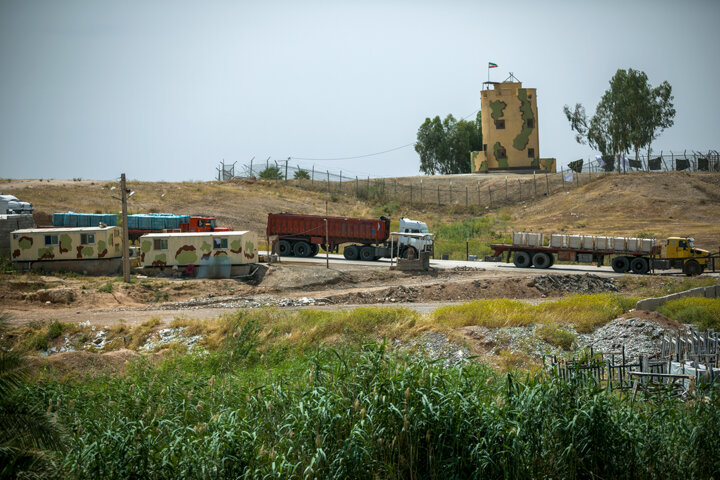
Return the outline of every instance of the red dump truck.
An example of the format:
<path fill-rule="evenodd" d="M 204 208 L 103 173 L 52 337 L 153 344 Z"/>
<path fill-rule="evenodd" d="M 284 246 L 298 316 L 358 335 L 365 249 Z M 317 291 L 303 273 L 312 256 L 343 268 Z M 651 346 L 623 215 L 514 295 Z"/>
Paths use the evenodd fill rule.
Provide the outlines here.
<path fill-rule="evenodd" d="M 340 245 L 347 244 L 342 251 L 345 258 L 351 260 L 374 260 L 390 256 L 390 245 L 388 241 L 390 234 L 390 219 L 384 216 L 376 219 L 337 217 L 282 213 L 278 214 L 269 214 L 266 233 L 268 237 L 279 236 L 278 253 L 282 256 L 310 257 L 317 255 L 320 247 L 329 252 L 338 252 Z M 420 245 L 417 238 L 401 237 L 395 247 L 400 256 L 412 255 L 416 259 Z M 428 233 L 426 223 L 402 218 L 400 222 L 400 231 L 404 233 Z M 432 251 L 432 242 L 426 242 L 421 245 L 427 251 Z"/>

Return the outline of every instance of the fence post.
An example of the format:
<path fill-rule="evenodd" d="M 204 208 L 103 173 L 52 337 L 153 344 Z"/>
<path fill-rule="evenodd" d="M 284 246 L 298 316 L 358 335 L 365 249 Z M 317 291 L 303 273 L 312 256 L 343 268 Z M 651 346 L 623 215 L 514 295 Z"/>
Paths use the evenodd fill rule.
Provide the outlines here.
<path fill-rule="evenodd" d="M 563 192 L 565 189 L 565 184 L 564 169 L 561 169 L 561 175 L 563 187 Z"/>
<path fill-rule="evenodd" d="M 253 161 L 254 157 L 252 158 L 250 162 L 250 178 L 252 178 L 254 177 L 253 172 Z"/>
<path fill-rule="evenodd" d="M 288 177 L 288 167 L 289 157 L 287 161 L 286 159 L 285 170 L 285 181 L 287 181 Z"/>
<path fill-rule="evenodd" d="M 549 196 L 550 194 L 549 187 L 549 181 L 548 174 L 546 171 L 545 175 L 546 183 L 546 196 L 550 197 Z"/>

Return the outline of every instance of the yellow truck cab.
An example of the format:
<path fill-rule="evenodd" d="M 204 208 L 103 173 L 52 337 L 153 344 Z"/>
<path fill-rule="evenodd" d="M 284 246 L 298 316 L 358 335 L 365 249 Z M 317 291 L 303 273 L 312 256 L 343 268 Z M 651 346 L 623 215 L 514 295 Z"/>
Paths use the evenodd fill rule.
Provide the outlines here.
<path fill-rule="evenodd" d="M 668 237 L 665 247 L 664 258 L 670 261 L 673 268 L 681 268 L 686 275 L 700 275 L 706 267 L 709 257 L 709 251 L 700 249 L 694 247 L 694 239 L 687 237 Z"/>

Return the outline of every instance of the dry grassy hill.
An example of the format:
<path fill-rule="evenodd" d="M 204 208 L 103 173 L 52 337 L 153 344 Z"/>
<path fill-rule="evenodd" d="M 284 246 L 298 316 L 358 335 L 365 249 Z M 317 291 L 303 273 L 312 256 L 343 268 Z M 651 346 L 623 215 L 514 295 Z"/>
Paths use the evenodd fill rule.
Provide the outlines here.
<path fill-rule="evenodd" d="M 581 183 L 563 184 L 559 174 L 549 176 L 550 196 L 544 196 L 545 178 L 537 176 L 538 195 L 532 199 L 534 183 L 531 175 L 509 175 L 509 201 L 505 200 L 506 175 L 470 175 L 422 178 L 427 188 L 447 187 L 451 181 L 456 192 L 452 205 L 437 206 L 431 199 L 422 205 L 412 204 L 402 198 L 388 198 L 378 201 L 365 201 L 354 198 L 355 189 L 349 185 L 348 194 L 329 193 L 310 189 L 302 183 L 243 180 L 232 182 L 147 182 L 129 181 L 128 186 L 137 193 L 130 200 L 130 213 L 167 212 L 179 214 L 204 214 L 216 216 L 220 225 L 263 232 L 268 212 L 285 211 L 324 215 L 327 207 L 329 215 L 376 216 L 386 211 L 396 218 L 402 215 L 426 219 L 430 225 L 453 222 L 498 210 L 511 215 L 514 228 L 546 232 L 562 231 L 594 234 L 623 235 L 650 234 L 659 238 L 670 235 L 690 235 L 696 237 L 698 245 L 714 250 L 720 248 L 720 173 L 633 173 L 621 175 L 583 176 Z M 70 210 L 78 212 L 118 212 L 118 182 L 80 180 L 0 180 L 0 192 L 12 194 L 35 205 L 37 223 L 50 223 L 50 213 Z M 494 209 L 488 209 L 488 197 L 470 197 L 470 207 L 465 206 L 464 185 L 474 185 L 476 190 L 496 192 Z M 420 182 L 418 178 L 396 179 L 399 185 Z M 386 179 L 388 194 L 395 179 Z M 518 189 L 525 194 L 517 199 Z"/>

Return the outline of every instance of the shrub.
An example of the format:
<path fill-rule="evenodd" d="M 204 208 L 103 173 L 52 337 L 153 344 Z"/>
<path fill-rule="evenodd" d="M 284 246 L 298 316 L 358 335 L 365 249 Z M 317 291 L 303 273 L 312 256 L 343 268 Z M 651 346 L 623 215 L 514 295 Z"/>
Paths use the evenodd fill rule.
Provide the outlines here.
<path fill-rule="evenodd" d="M 686 297 L 680 299 L 668 301 L 658 308 L 658 312 L 671 318 L 683 323 L 696 325 L 700 330 L 715 329 L 720 329 L 720 299 L 716 299 L 697 297 Z"/>
<path fill-rule="evenodd" d="M 276 180 L 281 180 L 285 177 L 280 170 L 280 168 L 276 166 L 269 166 L 260 172 L 259 177 L 263 179 Z"/>
<path fill-rule="evenodd" d="M 554 323 L 549 323 L 538 326 L 535 333 L 539 338 L 548 343 L 564 350 L 569 350 L 577 336 L 570 331 L 562 328 Z"/>
<path fill-rule="evenodd" d="M 301 180 L 306 179 L 310 179 L 310 175 L 307 170 L 301 169 L 299 169 L 295 171 L 294 175 L 294 179 Z"/>

